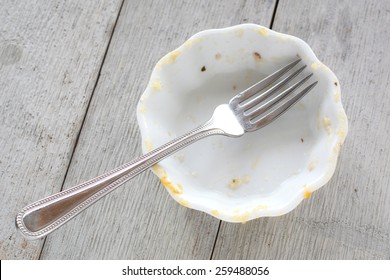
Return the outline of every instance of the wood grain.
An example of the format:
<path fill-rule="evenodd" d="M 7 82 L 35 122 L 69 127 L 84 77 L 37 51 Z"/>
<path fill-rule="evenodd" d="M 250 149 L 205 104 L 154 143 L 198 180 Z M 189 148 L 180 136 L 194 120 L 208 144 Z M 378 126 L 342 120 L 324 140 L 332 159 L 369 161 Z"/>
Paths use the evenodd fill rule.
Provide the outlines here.
<path fill-rule="evenodd" d="M 19 235 L 14 226 L 14 218 L 17 212 L 28 203 L 60 190 L 68 167 L 73 149 L 111 34 L 120 6 L 121 1 L 62 1 L 1 1 L 0 18 L 0 176 L 1 187 L 0 204 L 0 259 L 38 259 L 43 241 L 28 242 Z"/>
<path fill-rule="evenodd" d="M 215 259 L 390 259 L 390 152 L 389 148 L 390 136 L 390 122 L 389 73 L 390 57 L 387 51 L 390 47 L 390 15 L 390 1 L 338 1 L 336 6 L 334 1 L 286 1 L 280 0 L 274 24 L 274 30 L 295 35 L 307 41 L 319 58 L 335 72 L 341 82 L 342 98 L 349 120 L 349 133 L 341 154 L 337 170 L 330 182 L 301 204 L 296 210 L 282 217 L 261 219 L 242 225 L 222 223 L 213 257 Z"/>
<path fill-rule="evenodd" d="M 40 256 L 43 241 L 27 242 L 16 233 L 13 220 L 15 213 L 26 204 L 59 190 L 67 173 L 64 185 L 68 187 L 97 175 L 127 161 L 140 154 L 140 139 L 135 118 L 135 106 L 148 81 L 151 70 L 160 57 L 180 44 L 195 32 L 209 28 L 252 22 L 269 26 L 275 1 L 125 1 L 84 123 L 84 118 L 122 1 L 30 1 L 26 4 L 2 1 L 0 13 L 0 173 L 2 210 L 0 214 L 0 259 L 34 259 Z M 211 256 L 215 239 L 214 259 L 390 259 L 390 152 L 388 148 L 390 125 L 390 101 L 388 97 L 390 56 L 385 52 L 390 48 L 389 23 L 390 2 L 386 1 L 337 1 L 288 1 L 280 0 L 273 29 L 300 37 L 309 43 L 319 58 L 335 72 L 341 82 L 342 100 L 348 114 L 350 130 L 341 154 L 336 172 L 331 181 L 292 212 L 282 217 L 259 219 L 242 225 L 222 223 L 218 234 L 218 221 L 205 214 L 182 207 L 172 200 L 154 176 L 147 171 L 48 237 L 41 255 L 42 259 L 206 259 Z M 77 145 L 67 174 L 68 166 L 76 141 Z M 82 126 L 82 131 L 77 142 L 77 136 Z"/>
<path fill-rule="evenodd" d="M 64 186 L 70 186 L 100 174 L 140 155 L 140 139 L 136 118 L 136 104 L 147 83 L 152 69 L 158 59 L 181 44 L 194 33 L 209 28 L 224 27 L 245 22 L 254 22 L 269 25 L 275 1 L 214 1 L 210 0 L 194 1 L 149 1 L 125 1 L 105 61 L 96 90 L 93 96 L 77 147 Z M 188 209 L 177 204 L 167 193 L 154 175 L 148 171 L 123 186 L 47 238 L 42 255 L 42 259 L 210 259 L 219 223 L 218 220 L 200 212 Z"/>

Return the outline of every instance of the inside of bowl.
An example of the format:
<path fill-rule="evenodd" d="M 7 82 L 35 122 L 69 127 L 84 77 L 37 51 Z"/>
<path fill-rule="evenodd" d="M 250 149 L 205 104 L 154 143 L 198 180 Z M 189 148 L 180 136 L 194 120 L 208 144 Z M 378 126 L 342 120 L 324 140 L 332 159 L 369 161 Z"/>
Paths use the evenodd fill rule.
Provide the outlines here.
<path fill-rule="evenodd" d="M 314 184 L 324 174 L 323 167 L 329 159 L 323 149 L 325 142 L 331 142 L 326 126 L 327 120 L 336 122 L 332 117 L 332 107 L 327 105 L 326 93 L 333 82 L 321 77 L 315 72 L 314 79 L 318 78 L 319 84 L 312 92 L 281 117 L 269 125 L 262 129 L 235 139 L 222 136 L 215 136 L 204 139 L 180 151 L 175 155 L 162 161 L 159 165 L 164 169 L 172 184 L 180 185 L 184 192 L 180 194 L 183 200 L 191 201 L 191 207 L 206 211 L 213 209 L 230 214 L 257 209 L 269 209 L 274 215 L 293 199 L 302 194 L 302 189 Z M 216 106 L 227 102 L 236 94 L 252 85 L 285 64 L 300 56 L 306 64 L 311 65 L 316 58 L 305 52 L 299 44 L 290 42 L 288 38 L 273 36 L 264 36 L 256 30 L 243 30 L 232 31 L 227 34 L 215 32 L 200 35 L 192 39 L 195 43 L 179 48 L 173 59 L 160 62 L 166 64 L 152 76 L 150 94 L 143 101 L 146 111 L 143 118 L 148 128 L 148 139 L 154 148 L 202 124 L 210 118 Z M 157 82 L 158 88 L 153 89 Z"/>

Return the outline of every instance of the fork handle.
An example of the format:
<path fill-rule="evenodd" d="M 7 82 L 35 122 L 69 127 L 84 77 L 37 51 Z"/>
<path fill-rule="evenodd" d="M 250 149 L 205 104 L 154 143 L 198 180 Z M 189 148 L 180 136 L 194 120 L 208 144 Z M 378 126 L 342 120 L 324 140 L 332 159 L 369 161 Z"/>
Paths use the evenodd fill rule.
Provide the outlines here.
<path fill-rule="evenodd" d="M 215 127 L 211 120 L 205 124 L 175 139 L 152 151 L 117 168 L 93 179 L 37 201 L 24 207 L 16 216 L 16 226 L 27 239 L 37 239 L 45 236 L 70 220 L 97 201 L 129 180 L 160 161 L 164 158 L 198 140 L 211 135 L 219 134 L 223 134 L 222 130 Z"/>

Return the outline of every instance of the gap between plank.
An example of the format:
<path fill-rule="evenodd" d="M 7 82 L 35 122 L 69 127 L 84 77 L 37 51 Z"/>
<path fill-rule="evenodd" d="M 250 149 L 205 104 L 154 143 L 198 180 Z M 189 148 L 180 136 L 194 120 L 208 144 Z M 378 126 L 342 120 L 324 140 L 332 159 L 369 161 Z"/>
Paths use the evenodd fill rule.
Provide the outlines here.
<path fill-rule="evenodd" d="M 210 256 L 210 258 L 208 259 L 212 260 L 214 252 L 218 238 L 220 229 L 222 223 L 221 219 L 219 222 L 217 231 L 213 246 Z"/>
<path fill-rule="evenodd" d="M 220 219 L 216 235 L 213 246 L 210 257 L 210 260 L 214 259 L 213 258 L 214 253 L 215 249 L 219 234 L 222 222 Z M 272 16 L 271 21 L 269 27 L 271 30 L 273 27 L 273 26 L 276 14 L 277 8 L 278 8 L 279 0 L 276 0 Z"/>
<path fill-rule="evenodd" d="M 277 8 L 278 8 L 279 0 L 276 0 L 272 16 L 270 24 L 270 29 L 274 28 L 273 27 L 274 22 L 276 14 Z"/>
<path fill-rule="evenodd" d="M 80 128 L 77 134 L 75 143 L 73 147 L 71 155 L 69 161 L 61 187 L 60 191 L 64 190 L 64 185 L 66 180 L 73 157 L 78 144 L 80 135 L 83 128 L 90 105 L 95 91 L 98 84 L 101 72 L 111 43 L 112 38 L 114 33 L 121 13 L 123 5 L 125 0 L 122 0 L 122 1 L 119 8 L 118 13 L 113 26 L 111 34 L 106 47 L 98 73 L 95 83 L 93 87 L 91 95 L 86 108 L 85 111 Z M 41 259 L 43 250 L 47 239 L 45 236 L 38 259 Z"/>

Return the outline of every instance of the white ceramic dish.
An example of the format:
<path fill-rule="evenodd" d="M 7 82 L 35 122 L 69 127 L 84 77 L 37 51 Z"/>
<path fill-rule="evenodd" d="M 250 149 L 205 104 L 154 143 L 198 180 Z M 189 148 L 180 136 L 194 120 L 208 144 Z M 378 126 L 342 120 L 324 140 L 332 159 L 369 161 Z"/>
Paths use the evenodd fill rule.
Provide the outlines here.
<path fill-rule="evenodd" d="M 282 215 L 292 210 L 305 198 L 328 182 L 334 172 L 340 148 L 347 134 L 347 120 L 340 98 L 340 86 L 337 78 L 326 66 L 319 61 L 306 43 L 295 37 L 275 32 L 264 27 L 252 24 L 245 24 L 222 29 L 207 30 L 196 34 L 177 49 L 169 53 L 158 62 L 152 73 L 150 81 L 138 104 L 137 115 L 143 141 L 143 152 L 147 152 L 209 120 L 216 105 L 228 102 L 232 96 L 299 56 L 313 73 L 318 85 L 303 99 L 279 119 L 262 129 L 235 139 L 222 136 L 212 136 L 190 146 L 152 168 L 173 198 L 182 205 L 208 213 L 220 219 L 231 222 L 244 222 L 258 217 Z"/>

